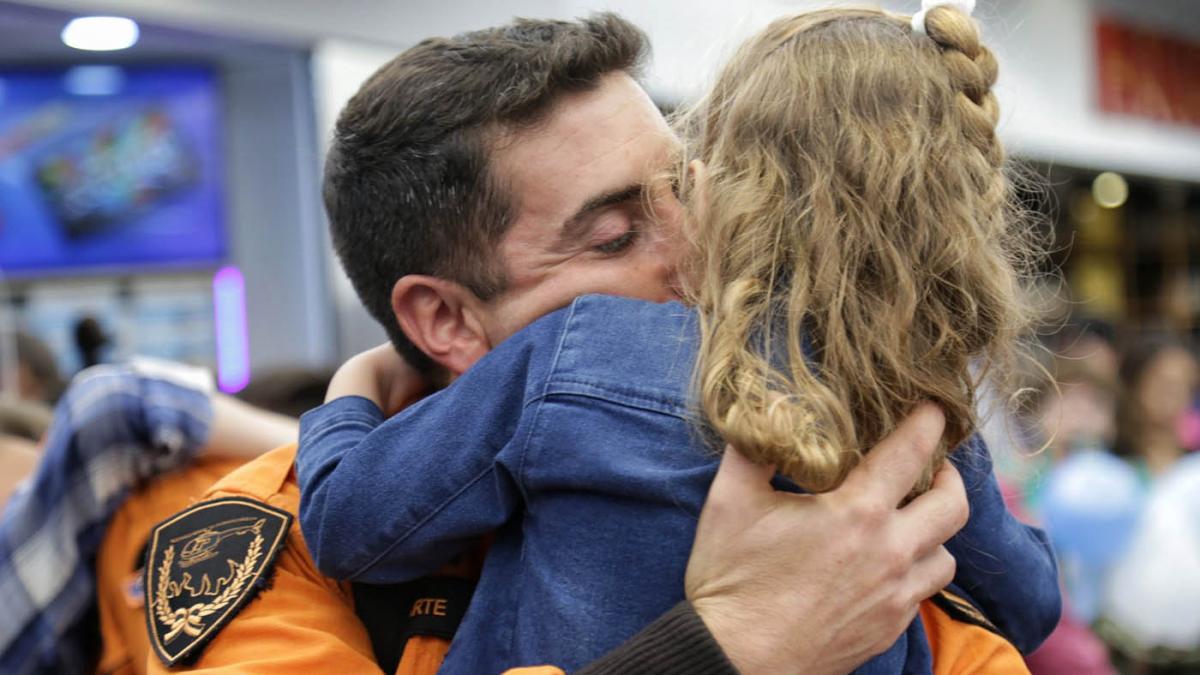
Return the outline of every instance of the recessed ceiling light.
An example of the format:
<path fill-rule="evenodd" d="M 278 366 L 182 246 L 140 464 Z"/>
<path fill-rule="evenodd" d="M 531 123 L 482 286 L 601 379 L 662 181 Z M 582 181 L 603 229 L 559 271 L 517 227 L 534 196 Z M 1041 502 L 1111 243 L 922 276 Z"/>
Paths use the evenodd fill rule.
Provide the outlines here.
<path fill-rule="evenodd" d="M 1095 202 L 1105 208 L 1111 209 L 1121 207 L 1126 201 L 1129 194 L 1129 188 L 1126 180 L 1119 174 L 1112 172 L 1105 172 L 1100 174 L 1094 179 L 1092 189 Z"/>
<path fill-rule="evenodd" d="M 80 50 L 97 51 L 113 51 L 129 48 L 137 42 L 139 35 L 138 25 L 132 19 L 112 16 L 92 16 L 72 19 L 64 28 L 61 35 L 62 40 L 66 45 Z"/>

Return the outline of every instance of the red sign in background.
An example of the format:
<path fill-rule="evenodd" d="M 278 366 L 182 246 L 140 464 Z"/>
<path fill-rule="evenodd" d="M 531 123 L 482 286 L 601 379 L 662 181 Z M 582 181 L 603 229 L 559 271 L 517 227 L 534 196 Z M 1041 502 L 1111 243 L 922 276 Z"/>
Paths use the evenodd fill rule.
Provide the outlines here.
<path fill-rule="evenodd" d="M 1153 30 L 1127 25 L 1108 17 L 1096 18 L 1097 76 L 1099 108 L 1105 112 L 1123 114 L 1165 122 L 1200 127 L 1200 42 L 1194 42 Z"/>

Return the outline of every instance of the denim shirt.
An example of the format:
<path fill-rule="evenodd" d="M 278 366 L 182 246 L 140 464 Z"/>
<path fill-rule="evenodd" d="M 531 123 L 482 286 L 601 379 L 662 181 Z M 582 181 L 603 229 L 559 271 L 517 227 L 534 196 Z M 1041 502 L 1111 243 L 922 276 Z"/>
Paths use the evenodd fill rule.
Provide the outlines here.
<path fill-rule="evenodd" d="M 552 663 L 570 671 L 608 652 L 684 598 L 683 578 L 699 515 L 719 462 L 717 450 L 698 429 L 688 395 L 697 337 L 696 315 L 677 303 L 658 304 L 601 296 L 586 296 L 515 334 L 449 387 L 388 420 L 366 399 L 345 396 L 305 415 L 296 467 L 302 493 L 300 516 L 304 536 L 319 569 L 330 576 L 372 583 L 395 583 L 427 575 L 488 532 L 497 532 L 471 605 L 442 667 L 448 673 L 500 672 L 512 666 Z M 947 545 L 959 562 L 955 582 L 1023 652 L 1035 648 L 1057 623 L 1060 602 L 1054 561 L 1043 532 L 1018 523 L 1005 509 L 983 443 L 976 438 L 952 454 L 967 486 L 971 510 L 967 526 Z M 893 646 L 855 671 L 861 673 L 931 673 L 930 649 L 918 618 Z"/>

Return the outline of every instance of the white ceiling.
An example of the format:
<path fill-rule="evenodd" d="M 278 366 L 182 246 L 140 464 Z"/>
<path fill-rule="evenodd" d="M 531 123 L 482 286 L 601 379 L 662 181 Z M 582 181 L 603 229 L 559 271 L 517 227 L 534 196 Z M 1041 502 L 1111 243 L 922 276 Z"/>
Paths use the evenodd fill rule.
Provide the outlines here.
<path fill-rule="evenodd" d="M 515 15 L 567 18 L 605 9 L 617 11 L 648 31 L 654 48 L 654 62 L 645 82 L 659 101 L 685 101 L 701 90 L 732 45 L 776 15 L 849 0 L 0 0 L 0 62 L 79 59 L 82 54 L 62 47 L 57 35 L 65 18 L 77 13 L 111 13 L 132 16 L 144 24 L 144 42 L 113 60 L 152 60 L 158 56 L 212 60 L 242 68 L 253 60 L 229 55 L 271 53 L 270 45 L 320 50 L 333 43 L 387 55 L 430 35 L 445 35 L 508 21 Z M 1095 109 L 1091 84 L 1094 57 L 1090 17 L 1097 12 L 1118 15 L 1124 20 L 1200 40 L 1200 0 L 981 0 L 978 12 L 988 41 L 1005 63 L 1001 78 L 1008 117 L 1000 129 L 1015 152 L 1044 160 L 1200 179 L 1200 132 L 1190 128 L 1102 115 Z M 919 0 L 870 0 L 894 11 L 911 12 L 919 6 Z"/>
<path fill-rule="evenodd" d="M 0 3 L 34 6 L 74 13 L 115 13 L 162 24 L 204 31 L 211 30 L 248 38 L 308 43 L 324 38 L 340 38 L 404 47 L 426 36 L 448 34 L 505 22 L 515 15 L 565 18 L 588 11 L 612 7 L 633 14 L 658 14 L 686 24 L 695 13 L 754 11 L 767 4 L 778 8 L 815 4 L 806 0 L 657 0 L 626 2 L 607 0 L 14 0 Z M 1200 11 L 1196 0 L 1091 0 L 1095 6 L 1120 14 L 1134 15 L 1158 26 L 1200 36 Z M 915 7 L 918 0 L 883 1 L 879 4 Z"/>
<path fill-rule="evenodd" d="M 190 0 L 18 0 L 17 4 L 80 14 L 118 14 L 161 25 L 216 32 L 254 40 L 309 44 L 325 38 L 339 38 L 393 46 L 405 46 L 429 35 L 446 34 L 506 22 L 517 12 L 535 16 L 558 16 L 563 3 L 553 0 L 521 0 L 515 4 L 492 0 Z"/>
<path fill-rule="evenodd" d="M 108 62 L 167 60 L 199 60 L 224 63 L 243 63 L 248 59 L 259 60 L 279 57 L 281 46 L 302 47 L 307 42 L 283 39 L 277 36 L 264 41 L 247 40 L 228 31 L 201 32 L 185 27 L 185 22 L 175 22 L 178 25 L 143 23 L 138 46 L 129 51 L 106 53 L 83 52 L 66 47 L 61 41 L 60 33 L 67 20 L 75 14 L 51 8 L 0 1 L 0 62 L 8 64 L 99 61 Z"/>
<path fill-rule="evenodd" d="M 134 17 L 143 23 L 143 40 L 132 54 L 120 57 L 144 59 L 181 53 L 203 56 L 263 43 L 308 48 L 327 39 L 340 39 L 392 48 L 404 48 L 427 36 L 451 34 L 508 21 L 515 15 L 568 18 L 603 9 L 617 10 L 648 30 L 659 55 L 686 65 L 661 74 L 677 82 L 714 59 L 703 53 L 726 38 L 745 32 L 786 11 L 834 1 L 830 0 L 0 0 L 0 62 L 79 59 L 82 55 L 61 45 L 57 35 L 65 18 L 73 14 L 116 14 Z M 1200 0 L 1082 0 L 1105 12 L 1121 15 L 1164 29 L 1200 37 Z M 1004 13 L 1011 0 L 984 0 L 980 15 Z M 919 0 L 874 0 L 888 9 L 913 11 Z M 678 60 L 669 52 L 685 49 L 694 54 Z M 1056 4 L 1063 0 L 1037 0 Z"/>

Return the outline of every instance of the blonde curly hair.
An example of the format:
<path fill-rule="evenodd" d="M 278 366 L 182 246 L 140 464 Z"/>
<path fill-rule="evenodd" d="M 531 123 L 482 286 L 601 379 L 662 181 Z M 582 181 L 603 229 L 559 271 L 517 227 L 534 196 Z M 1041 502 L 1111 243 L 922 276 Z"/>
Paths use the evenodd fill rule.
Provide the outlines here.
<path fill-rule="evenodd" d="M 707 171 L 696 213 L 687 299 L 699 309 L 702 335 L 694 382 L 704 416 L 718 434 L 755 461 L 772 463 L 805 489 L 817 492 L 836 488 L 863 455 L 921 401 L 933 401 L 943 408 L 947 422 L 941 450 L 916 490 L 925 490 L 947 451 L 963 442 L 976 429 L 975 398 L 980 379 L 1013 363 L 1033 314 L 1021 284 L 1032 272 L 1040 248 L 1013 195 L 996 129 L 1000 109 L 992 90 L 998 66 L 970 17 L 951 7 L 937 7 L 927 14 L 927 36 L 912 33 L 908 18 L 876 10 L 827 9 L 778 20 L 740 48 L 720 74 L 710 95 L 679 119 L 685 159 L 702 159 Z"/>

